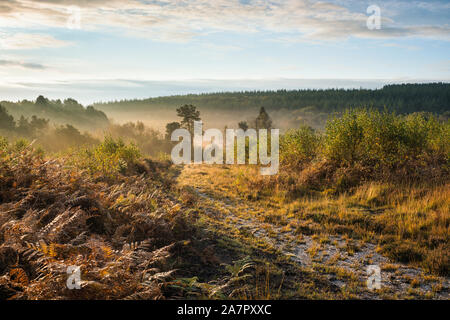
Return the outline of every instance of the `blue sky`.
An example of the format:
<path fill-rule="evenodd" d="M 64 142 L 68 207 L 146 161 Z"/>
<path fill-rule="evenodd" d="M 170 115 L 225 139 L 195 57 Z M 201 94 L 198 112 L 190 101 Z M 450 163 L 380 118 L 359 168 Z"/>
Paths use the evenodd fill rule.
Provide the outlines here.
<path fill-rule="evenodd" d="M 107 0 L 9 0 L 0 2 L 0 100 L 34 99 L 39 93 L 54 98 L 73 97 L 84 103 L 102 100 L 137 98 L 173 94 L 234 90 L 351 87 L 379 87 L 386 83 L 401 82 L 450 81 L 450 1 L 384 1 L 240 0 L 175 0 L 171 1 Z M 365 11 L 371 5 L 377 5 L 381 11 L 381 29 L 369 30 L 366 24 L 369 14 Z"/>

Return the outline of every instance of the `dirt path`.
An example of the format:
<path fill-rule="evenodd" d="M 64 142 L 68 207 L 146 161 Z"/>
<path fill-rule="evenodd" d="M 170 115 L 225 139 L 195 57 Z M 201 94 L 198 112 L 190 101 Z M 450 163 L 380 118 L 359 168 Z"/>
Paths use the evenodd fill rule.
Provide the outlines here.
<path fill-rule="evenodd" d="M 271 248 L 307 270 L 322 273 L 331 284 L 345 291 L 350 286 L 359 285 L 357 298 L 375 298 L 398 297 L 446 299 L 450 299 L 449 290 L 450 286 L 449 279 L 436 277 L 425 274 L 422 270 L 391 261 L 377 252 L 375 243 L 362 243 L 337 235 L 330 235 L 320 238 L 314 235 L 300 234 L 288 228 L 271 223 L 265 222 L 265 213 L 268 209 L 257 202 L 230 196 L 217 191 L 215 187 L 211 187 L 211 179 L 217 178 L 216 173 L 210 174 L 207 168 L 186 166 L 179 178 L 180 185 L 189 186 L 197 198 L 199 210 L 208 218 L 212 224 L 217 223 L 236 230 L 235 236 L 241 241 L 248 241 Z M 376 291 L 367 289 L 367 269 L 370 264 L 380 267 L 381 273 L 381 289 Z"/>

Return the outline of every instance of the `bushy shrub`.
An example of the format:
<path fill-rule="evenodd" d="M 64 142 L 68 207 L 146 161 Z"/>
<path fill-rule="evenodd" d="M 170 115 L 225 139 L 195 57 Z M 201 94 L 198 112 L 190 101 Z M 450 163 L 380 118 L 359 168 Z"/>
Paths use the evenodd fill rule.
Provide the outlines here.
<path fill-rule="evenodd" d="M 414 169 L 431 165 L 431 161 L 435 164 L 445 165 L 449 158 L 448 140 L 449 136 L 449 123 L 439 122 L 433 115 L 425 114 L 412 114 L 405 117 L 384 111 L 362 109 L 360 110 L 349 110 L 341 117 L 329 121 L 326 128 L 324 139 L 324 154 L 327 160 L 333 161 L 339 166 L 352 166 L 357 163 L 366 167 L 371 167 L 376 172 L 390 172 L 399 168 Z"/>
<path fill-rule="evenodd" d="M 27 139 L 23 139 L 23 138 L 15 141 L 12 147 L 14 151 L 19 152 L 21 152 L 25 150 L 30 144 L 30 143 Z"/>
<path fill-rule="evenodd" d="M 361 115 L 353 111 L 346 111 L 342 117 L 331 120 L 327 122 L 324 141 L 325 143 L 324 155 L 329 159 L 344 164 L 352 163 L 358 158 L 363 140 L 363 130 L 361 120 Z"/>
<path fill-rule="evenodd" d="M 8 147 L 8 142 L 5 138 L 0 136 L 0 150 L 1 152 L 5 152 L 7 147 Z"/>
<path fill-rule="evenodd" d="M 145 156 L 157 157 L 160 152 L 165 152 L 170 154 L 170 152 L 173 146 L 169 138 L 169 140 L 164 139 L 158 131 L 151 128 L 138 121 L 137 123 L 129 122 L 121 125 L 117 124 L 111 124 L 106 131 L 106 134 L 116 139 L 123 139 L 124 142 L 129 143 L 134 143 L 141 151 Z"/>
<path fill-rule="evenodd" d="M 78 158 L 78 165 L 83 168 L 88 170 L 92 175 L 102 175 L 106 177 L 115 177 L 118 173 L 123 172 L 130 168 L 141 156 L 139 149 L 133 144 L 126 144 L 120 139 L 116 140 L 110 137 L 106 137 L 103 142 L 99 145 L 97 147 L 83 150 Z"/>
<path fill-rule="evenodd" d="M 315 130 L 310 127 L 304 126 L 296 130 L 290 130 L 281 137 L 280 144 L 280 160 L 283 165 L 288 167 L 297 168 L 312 161 L 318 155 L 321 137 Z"/>
<path fill-rule="evenodd" d="M 450 172 L 450 121 L 440 119 L 428 113 L 418 113 L 407 115 L 397 115 L 391 112 L 366 109 L 352 109 L 345 112 L 342 116 L 329 120 L 323 134 L 308 127 L 304 127 L 286 132 L 280 139 L 280 157 L 282 169 L 273 186 L 293 193 L 297 190 L 331 190 L 335 193 L 345 192 L 359 185 L 365 181 L 390 181 L 414 183 L 429 182 L 445 182 Z"/>
<path fill-rule="evenodd" d="M 421 135 L 420 144 L 418 145 L 426 148 L 428 155 L 432 155 L 436 159 L 445 159 L 448 166 L 450 159 L 450 120 L 440 121 L 435 117 L 427 114 L 411 115 L 407 117 L 409 131 L 415 132 L 413 131 L 419 131 Z"/>

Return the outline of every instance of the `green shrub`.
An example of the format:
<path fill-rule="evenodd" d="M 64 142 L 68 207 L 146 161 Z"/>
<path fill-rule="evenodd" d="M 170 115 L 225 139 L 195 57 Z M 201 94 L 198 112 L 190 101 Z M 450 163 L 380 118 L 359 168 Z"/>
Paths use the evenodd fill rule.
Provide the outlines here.
<path fill-rule="evenodd" d="M 428 118 L 426 121 L 425 126 L 427 134 L 426 145 L 429 153 L 439 158 L 446 159 L 448 166 L 450 159 L 450 120 L 446 120 L 445 122 L 440 122 L 436 117 L 432 116 L 428 116 Z"/>
<path fill-rule="evenodd" d="M 0 136 L 0 148 L 1 152 L 5 152 L 8 146 L 8 142 L 5 138 Z"/>
<path fill-rule="evenodd" d="M 345 112 L 343 116 L 339 118 L 335 118 L 327 122 L 324 140 L 325 144 L 325 148 L 324 153 L 326 158 L 330 160 L 335 161 L 341 164 L 350 164 L 357 160 L 360 156 L 363 143 L 364 135 L 363 124 L 362 126 L 364 116 L 363 112 L 358 112 L 351 110 Z"/>
<path fill-rule="evenodd" d="M 311 127 L 304 126 L 296 130 L 290 130 L 280 138 L 280 160 L 283 165 L 290 167 L 298 167 L 306 163 L 310 162 L 317 157 L 319 149 L 321 136 Z"/>
<path fill-rule="evenodd" d="M 282 166 L 288 170 L 277 178 L 277 184 L 282 185 L 289 190 L 294 190 L 308 188 L 322 191 L 328 188 L 338 192 L 343 192 L 355 187 L 364 181 L 398 181 L 411 182 L 428 181 L 439 182 L 448 179 L 450 168 L 450 121 L 440 119 L 428 113 L 418 113 L 407 115 L 397 115 L 391 112 L 366 109 L 349 109 L 341 116 L 329 120 L 323 134 L 306 127 L 286 132 L 280 139 L 280 158 Z"/>
<path fill-rule="evenodd" d="M 349 110 L 341 117 L 329 121 L 326 127 L 324 153 L 327 159 L 334 161 L 341 165 L 349 166 L 358 163 L 378 169 L 394 169 L 417 160 L 427 161 L 431 157 L 442 162 L 448 161 L 449 151 L 448 143 L 449 133 L 449 124 L 440 122 L 433 115 L 423 114 L 413 114 L 406 116 L 395 115 L 386 111 L 382 112 L 375 110 Z"/>
<path fill-rule="evenodd" d="M 138 121 L 137 123 L 129 122 L 121 125 L 117 124 L 111 124 L 106 131 L 108 135 L 116 139 L 120 138 L 127 143 L 132 142 L 136 144 L 144 155 L 153 157 L 157 157 L 159 152 L 165 152 L 169 154 L 173 146 L 172 141 L 162 138 L 160 132 L 149 127 Z"/>
<path fill-rule="evenodd" d="M 28 140 L 24 139 L 20 139 L 16 140 L 13 146 L 13 150 L 18 152 L 22 152 L 23 151 L 29 146 L 30 146 L 30 142 Z"/>
<path fill-rule="evenodd" d="M 86 149 L 82 152 L 79 163 L 81 167 L 88 170 L 91 174 L 95 175 L 99 174 L 106 177 L 113 177 L 120 173 L 122 173 L 128 169 L 142 156 L 138 148 L 133 144 L 125 144 L 121 139 L 115 140 L 110 137 L 106 137 L 102 143 L 93 149 Z"/>

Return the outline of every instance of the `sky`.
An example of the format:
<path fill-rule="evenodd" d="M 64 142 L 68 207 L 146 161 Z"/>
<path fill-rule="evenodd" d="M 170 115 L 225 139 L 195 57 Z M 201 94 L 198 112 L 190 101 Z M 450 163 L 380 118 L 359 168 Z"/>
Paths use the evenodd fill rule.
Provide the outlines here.
<path fill-rule="evenodd" d="M 450 81 L 450 1 L 335 0 L 331 1 L 295 0 L 68 0 L 0 0 L 0 100 L 34 99 L 41 94 L 54 99 L 72 97 L 83 103 L 189 93 L 247 90 L 318 88 L 378 88 L 387 83 Z M 379 29 L 374 27 L 379 13 Z M 367 10 L 373 6 L 380 11 Z"/>

